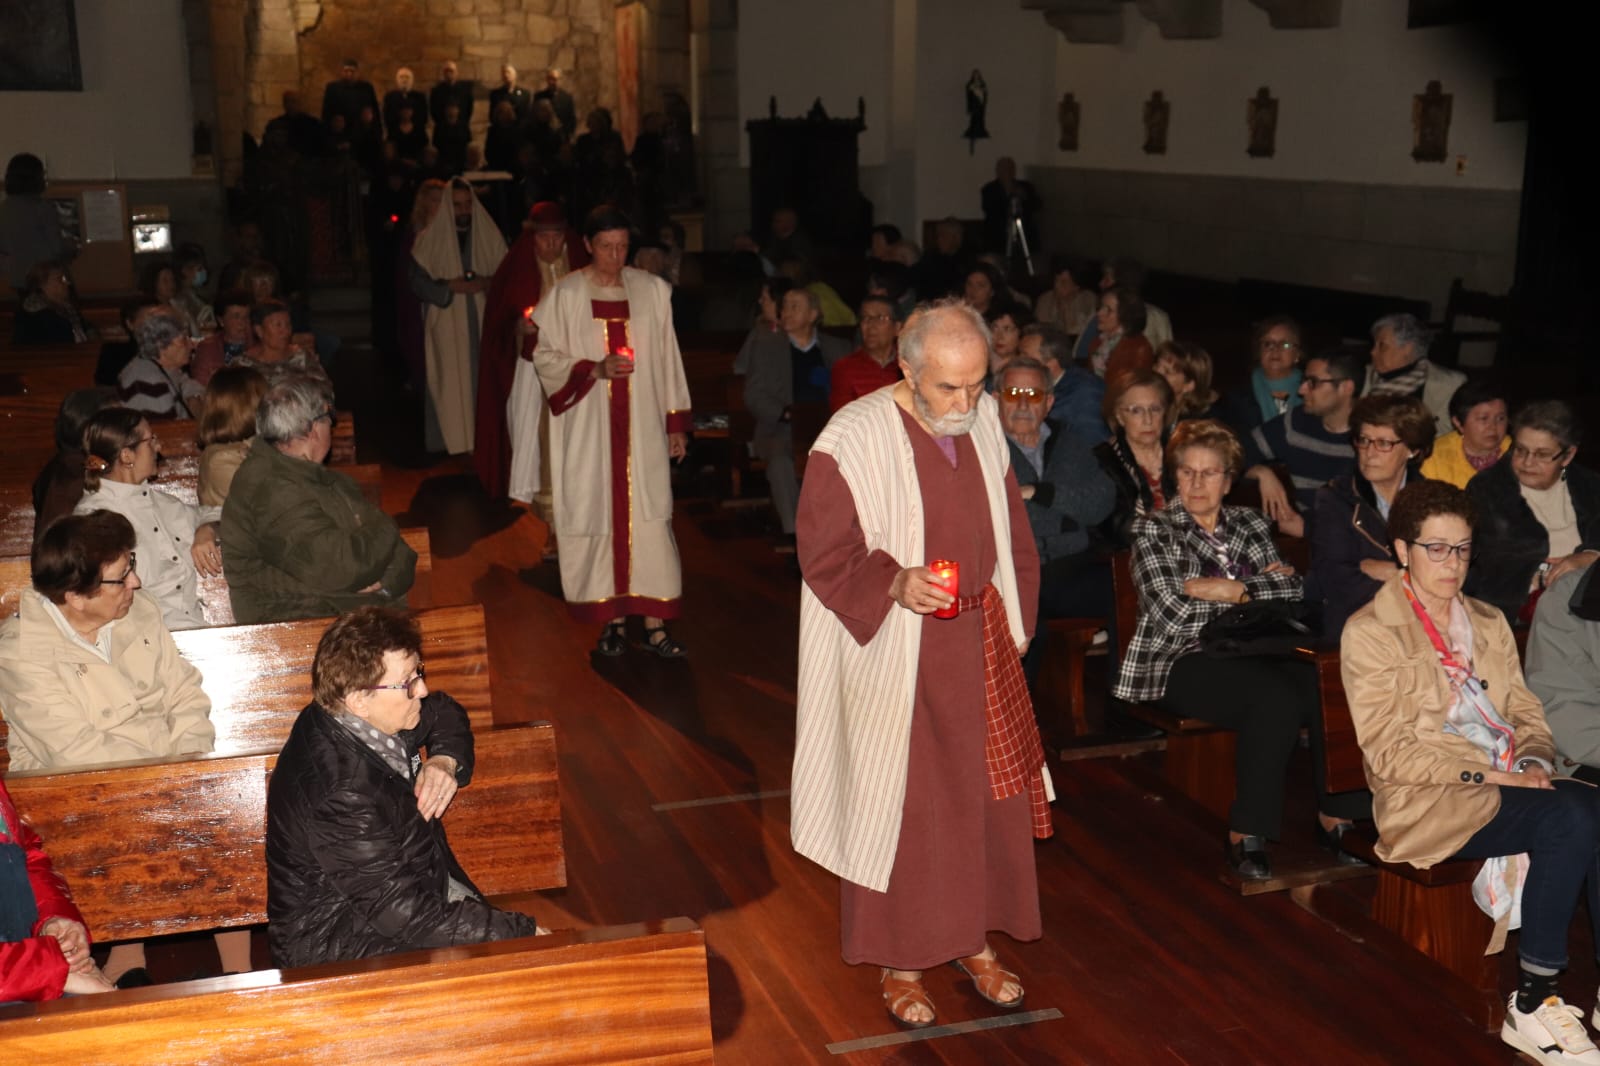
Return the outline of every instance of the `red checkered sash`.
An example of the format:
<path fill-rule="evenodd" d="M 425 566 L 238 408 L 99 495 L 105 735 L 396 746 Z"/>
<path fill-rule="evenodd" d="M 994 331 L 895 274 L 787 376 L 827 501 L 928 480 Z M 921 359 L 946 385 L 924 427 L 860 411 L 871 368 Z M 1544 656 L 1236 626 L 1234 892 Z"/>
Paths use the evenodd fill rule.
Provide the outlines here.
<path fill-rule="evenodd" d="M 1051 812 L 1043 778 L 1044 754 L 1029 694 L 1000 592 L 991 582 L 979 597 L 961 598 L 962 611 L 978 606 L 970 601 L 981 598 L 983 617 L 986 733 L 985 755 L 993 797 L 1001 800 L 1028 790 L 1034 836 L 1041 840 L 1053 835 Z"/>

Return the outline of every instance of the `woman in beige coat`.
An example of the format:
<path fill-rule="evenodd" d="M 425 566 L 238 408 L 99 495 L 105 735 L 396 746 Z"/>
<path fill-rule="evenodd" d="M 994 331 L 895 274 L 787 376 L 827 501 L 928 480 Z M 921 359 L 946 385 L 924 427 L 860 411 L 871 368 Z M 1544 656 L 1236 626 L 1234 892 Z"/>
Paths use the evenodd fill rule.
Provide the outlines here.
<path fill-rule="evenodd" d="M 1556 991 L 1556 976 L 1567 964 L 1567 932 L 1586 879 L 1591 917 L 1600 947 L 1600 791 L 1577 781 L 1552 782 L 1555 750 L 1540 703 L 1525 686 L 1512 634 L 1499 609 L 1459 595 L 1471 555 L 1474 506 L 1463 490 L 1427 480 L 1400 491 L 1389 513 L 1388 530 L 1401 570 L 1346 624 L 1341 643 L 1342 676 L 1373 796 L 1380 858 L 1426 868 L 1451 857 L 1491 859 L 1527 853 L 1527 873 L 1521 897 L 1520 976 L 1502 1031 L 1502 1040 L 1544 1062 L 1600 1064 L 1600 1055 L 1584 1029 L 1579 1008 L 1564 1004 Z"/>
<path fill-rule="evenodd" d="M 32 591 L 21 596 L 18 615 L 0 624 L 0 710 L 9 726 L 8 745 L 12 769 L 73 769 L 128 760 L 206 754 L 213 750 L 215 735 L 200 673 L 180 655 L 156 601 L 140 589 L 135 531 L 127 518 L 106 509 L 60 518 L 43 533 L 32 554 Z M 106 976 L 126 987 L 148 983 L 142 943 L 115 946 L 105 966 Z M 226 971 L 249 970 L 248 932 L 217 934 Z"/>

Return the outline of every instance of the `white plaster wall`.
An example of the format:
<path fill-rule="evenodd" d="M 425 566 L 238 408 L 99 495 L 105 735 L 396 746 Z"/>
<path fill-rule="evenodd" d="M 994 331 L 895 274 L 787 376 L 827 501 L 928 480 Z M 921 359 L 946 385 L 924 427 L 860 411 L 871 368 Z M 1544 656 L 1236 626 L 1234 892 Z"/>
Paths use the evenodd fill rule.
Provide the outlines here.
<path fill-rule="evenodd" d="M 1000 0 L 919 0 L 916 53 L 916 209 L 911 222 L 920 240 L 920 221 L 952 215 L 963 218 L 981 218 L 979 188 L 994 176 L 994 161 L 1007 154 L 1023 167 L 1052 160 L 1043 153 L 1053 114 L 1051 68 L 1056 34 L 1036 11 L 1024 11 L 1019 3 Z M 974 67 L 981 71 L 990 91 L 986 125 L 992 139 L 977 143 L 973 153 L 961 135 L 967 127 L 965 85 Z"/>
<path fill-rule="evenodd" d="M 776 95 L 779 116 L 796 117 L 805 114 L 819 96 L 830 117 L 855 116 L 859 97 L 866 102 L 866 128 L 858 142 L 861 166 L 877 166 L 885 163 L 889 144 L 891 65 L 891 0 L 812 0 L 806 3 L 789 3 L 776 0 L 747 0 L 738 6 L 738 40 L 740 164 L 749 166 L 749 144 L 744 122 L 768 117 L 769 99 Z"/>
<path fill-rule="evenodd" d="M 9 153 L 27 150 L 44 158 L 50 178 L 61 180 L 160 179 L 189 177 L 193 126 L 189 64 L 180 0 L 75 0 L 84 91 L 78 93 L 0 92 L 0 138 Z"/>
<path fill-rule="evenodd" d="M 1055 34 L 1055 99 L 1070 90 L 1081 105 L 1080 151 L 1059 152 L 1051 139 L 1041 163 L 1089 168 L 1393 185 L 1437 185 L 1457 188 L 1515 190 L 1521 186 L 1527 124 L 1493 122 L 1493 82 L 1504 72 L 1473 31 L 1455 27 L 1406 30 L 1406 5 L 1395 0 L 1345 0 L 1340 27 L 1323 30 L 1273 30 L 1265 12 L 1245 0 L 1224 0 L 1222 37 L 1203 41 L 1166 40 L 1128 5 L 1125 43 L 1116 46 L 1072 44 Z M 1411 100 L 1433 79 L 1454 97 L 1447 163 L 1416 163 L 1412 158 Z M 1247 155 L 1246 101 L 1264 84 L 1280 102 L 1275 158 L 1255 160 Z M 1167 154 L 1156 157 L 1143 153 L 1142 105 L 1157 88 L 1172 105 Z M 1466 174 L 1456 176 L 1455 155 L 1467 156 Z"/>

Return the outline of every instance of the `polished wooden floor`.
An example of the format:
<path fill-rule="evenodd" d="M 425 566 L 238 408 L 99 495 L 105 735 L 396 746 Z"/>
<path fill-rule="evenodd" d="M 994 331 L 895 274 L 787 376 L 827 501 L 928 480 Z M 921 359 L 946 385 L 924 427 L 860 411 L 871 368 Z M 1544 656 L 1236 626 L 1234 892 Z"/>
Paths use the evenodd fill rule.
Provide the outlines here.
<path fill-rule="evenodd" d="M 455 465 L 385 471 L 389 509 L 429 520 L 433 528 L 437 601 L 477 600 L 487 611 L 496 714 L 507 721 L 552 719 L 560 747 L 570 887 L 532 904 L 548 924 L 580 926 L 686 914 L 707 930 L 717 1060 L 730 1066 L 799 1063 L 1505 1063 L 1515 1056 L 1419 989 L 1415 970 L 1374 945 L 1356 941 L 1280 894 L 1243 898 L 1219 881 L 1219 841 L 1183 800 L 1164 794 L 1153 761 L 1090 759 L 1058 766 L 1058 834 L 1036 853 L 1046 936 L 1029 945 L 998 938 L 996 948 L 1027 984 L 1027 1023 L 851 1051 L 838 1045 L 898 1034 L 879 1004 L 876 970 L 842 964 L 838 948 L 836 879 L 794 854 L 789 844 L 787 795 L 793 734 L 798 582 L 749 513 L 726 511 L 707 499 L 681 499 L 675 527 L 685 566 L 685 617 L 674 630 L 691 651 L 687 663 L 666 663 L 636 649 L 617 661 L 590 656 L 595 633 L 565 616 L 554 566 L 539 562 L 545 527 L 529 514 L 490 516 L 473 504 Z M 998 1015 L 946 969 L 927 978 L 943 1024 L 988 1022 Z"/>

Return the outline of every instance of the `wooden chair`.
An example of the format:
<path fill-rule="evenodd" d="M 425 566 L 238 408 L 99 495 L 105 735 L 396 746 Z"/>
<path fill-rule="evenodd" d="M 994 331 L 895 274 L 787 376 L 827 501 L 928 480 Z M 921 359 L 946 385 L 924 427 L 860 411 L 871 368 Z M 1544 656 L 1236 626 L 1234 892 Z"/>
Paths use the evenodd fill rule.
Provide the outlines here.
<path fill-rule="evenodd" d="M 1107 625 L 1107 620 L 1099 618 L 1061 618 L 1041 622 L 1048 630 L 1048 644 L 1040 666 L 1037 696 L 1041 711 L 1063 718 L 1071 727 L 1071 735 L 1077 737 L 1088 735 L 1091 729 L 1087 719 L 1084 675 L 1086 659 L 1093 649 L 1093 636 Z"/>
<path fill-rule="evenodd" d="M 1231 731 L 1200 719 L 1181 716 L 1152 704 L 1129 703 L 1124 706 L 1128 713 L 1164 731 L 1168 736 L 1163 768 L 1164 776 L 1171 785 L 1225 822 L 1234 798 L 1234 761 L 1237 736 Z M 1131 552 L 1124 551 L 1113 555 L 1113 583 L 1120 661 L 1125 659 L 1137 624 L 1138 602 L 1131 566 Z"/>
<path fill-rule="evenodd" d="M 1428 353 L 1430 360 L 1448 366 L 1459 366 L 1462 347 L 1466 344 L 1494 342 L 1498 345 L 1510 323 L 1514 307 L 1511 294 L 1501 295 L 1465 289 L 1462 277 L 1457 277 L 1452 282 L 1442 322 L 1435 325 L 1437 331 Z M 1496 329 L 1461 329 L 1459 320 L 1464 318 L 1494 323 Z"/>
<path fill-rule="evenodd" d="M 228 755 L 277 750 L 284 743 L 300 710 L 311 700 L 310 679 L 316 646 L 331 619 L 311 619 L 290 622 L 181 631 L 173 634 L 180 654 L 202 672 L 202 688 L 212 703 L 210 718 L 216 733 L 215 754 Z M 416 618 L 423 635 L 423 659 L 427 663 L 430 687 L 448 693 L 462 704 L 475 729 L 488 729 L 494 718 L 490 694 L 483 609 L 479 604 L 418 611 Z M 9 730 L 0 719 L 0 771 L 9 767 L 9 755 L 4 746 Z"/>
<path fill-rule="evenodd" d="M 1444 982 L 1445 995 L 1475 1023 L 1491 1031 L 1499 1025 L 1506 1005 L 1500 989 L 1497 958 L 1483 954 L 1494 925 L 1472 900 L 1471 885 L 1482 863 L 1478 860 L 1448 860 L 1427 869 L 1381 860 L 1375 850 L 1379 838 L 1376 828 L 1368 823 L 1344 834 L 1343 848 L 1377 869 L 1378 884 L 1370 919 L 1443 967 L 1449 979 Z M 1329 792 L 1340 792 L 1368 788 L 1362 754 L 1342 683 L 1338 648 L 1307 645 L 1298 654 L 1317 668 L 1322 704 L 1324 771 Z"/>

